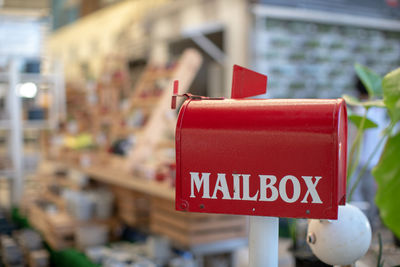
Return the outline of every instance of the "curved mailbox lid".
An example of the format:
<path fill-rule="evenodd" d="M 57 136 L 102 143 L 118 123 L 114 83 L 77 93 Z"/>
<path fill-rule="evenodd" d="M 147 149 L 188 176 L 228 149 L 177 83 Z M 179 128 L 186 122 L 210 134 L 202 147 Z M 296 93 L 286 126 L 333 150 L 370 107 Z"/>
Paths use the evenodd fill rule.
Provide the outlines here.
<path fill-rule="evenodd" d="M 337 219 L 338 205 L 345 202 L 347 134 L 347 117 L 344 99 L 331 100 L 299 99 L 291 100 L 281 99 L 199 100 L 189 99 L 184 102 L 179 114 L 176 131 L 176 154 L 177 162 L 176 209 L 198 212 L 240 214 L 264 216 Z"/>

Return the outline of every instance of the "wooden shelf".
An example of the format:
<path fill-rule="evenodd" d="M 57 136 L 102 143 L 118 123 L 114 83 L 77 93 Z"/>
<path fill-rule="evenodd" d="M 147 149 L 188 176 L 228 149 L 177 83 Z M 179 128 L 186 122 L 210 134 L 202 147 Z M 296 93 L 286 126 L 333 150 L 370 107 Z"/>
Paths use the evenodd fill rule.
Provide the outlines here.
<path fill-rule="evenodd" d="M 122 128 L 121 126 L 120 132 L 119 134 L 123 136 L 127 136 L 132 134 L 136 134 L 140 135 L 143 131 L 144 130 L 140 127 L 137 127 L 133 128 L 131 127 L 127 128 L 129 127 Z"/>
<path fill-rule="evenodd" d="M 107 166 L 98 166 L 82 167 L 76 164 L 72 164 L 63 162 L 52 162 L 55 164 L 67 167 L 67 168 L 72 169 L 78 170 L 86 174 L 96 181 L 110 185 L 118 186 L 127 189 L 150 195 L 151 196 L 157 197 L 169 200 L 175 200 L 175 189 L 168 184 L 151 180 L 143 179 L 145 178 L 136 177 L 122 170 L 115 168 L 111 168 Z"/>
<path fill-rule="evenodd" d="M 54 83 L 55 81 L 55 75 L 46 74 L 34 73 L 20 73 L 20 80 L 24 82 L 28 82 L 43 83 L 45 82 L 50 83 Z M 0 72 L 0 81 L 3 82 L 8 82 L 10 78 L 10 73 L 8 72 Z"/>
<path fill-rule="evenodd" d="M 158 148 L 175 148 L 175 140 L 165 140 L 161 141 L 158 145 Z"/>
<path fill-rule="evenodd" d="M 54 184 L 58 185 L 62 187 L 68 188 L 74 190 L 78 190 L 82 189 L 83 186 L 80 185 L 70 179 L 69 179 L 65 177 L 57 177 L 56 175 L 50 174 L 44 174 L 40 176 L 42 177 L 38 177 L 37 176 L 38 180 L 44 181 L 46 185 Z"/>
<path fill-rule="evenodd" d="M 64 209 L 66 206 L 66 204 L 63 198 L 59 196 L 58 196 L 51 192 L 47 189 L 46 190 L 42 196 L 47 200 L 53 203 L 59 208 Z"/>
<path fill-rule="evenodd" d="M 51 127 L 49 121 L 45 120 L 24 120 L 22 123 L 23 129 L 50 129 Z M 9 120 L 0 120 L 0 129 L 7 130 L 9 130 L 11 126 L 11 121 Z"/>
<path fill-rule="evenodd" d="M 139 97 L 131 101 L 132 106 L 134 106 L 134 108 L 154 108 L 155 105 L 159 102 L 160 98 L 161 97 Z"/>

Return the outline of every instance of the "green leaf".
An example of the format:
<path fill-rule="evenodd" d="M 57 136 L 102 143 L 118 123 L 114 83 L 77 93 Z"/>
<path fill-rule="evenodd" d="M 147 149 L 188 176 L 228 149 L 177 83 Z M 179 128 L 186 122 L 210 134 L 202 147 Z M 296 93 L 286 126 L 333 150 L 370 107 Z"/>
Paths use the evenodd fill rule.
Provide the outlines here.
<path fill-rule="evenodd" d="M 399 162 L 400 156 L 400 133 L 397 133 L 395 136 L 389 137 L 385 146 L 384 150 L 378 163 L 372 172 L 378 185 L 375 201 L 380 211 L 380 215 L 385 225 L 400 239 L 400 199 L 399 195 L 400 189 L 400 166 Z"/>
<path fill-rule="evenodd" d="M 359 129 L 360 129 L 362 120 L 363 120 L 363 116 L 355 115 L 356 114 L 352 114 L 348 115 L 349 122 L 350 121 Z M 371 119 L 365 118 L 363 129 L 363 130 L 373 128 L 375 128 L 379 126 L 373 121 Z"/>
<path fill-rule="evenodd" d="M 341 97 L 345 100 L 346 104 L 348 104 L 352 106 L 362 106 L 366 108 L 375 107 L 384 108 L 385 106 L 385 105 L 382 99 L 376 100 L 366 101 L 362 102 L 358 99 L 355 97 L 345 94 Z"/>
<path fill-rule="evenodd" d="M 365 87 L 367 91 L 370 98 L 372 98 L 375 96 L 381 96 L 382 94 L 382 78 L 377 74 L 375 72 L 364 66 L 359 64 L 355 64 L 355 70 L 359 78 Z"/>
<path fill-rule="evenodd" d="M 384 100 L 384 102 L 387 107 L 389 111 L 389 114 L 391 118 L 394 123 L 400 120 L 400 68 L 397 68 L 397 69 L 387 74 L 384 78 L 382 84 Z"/>

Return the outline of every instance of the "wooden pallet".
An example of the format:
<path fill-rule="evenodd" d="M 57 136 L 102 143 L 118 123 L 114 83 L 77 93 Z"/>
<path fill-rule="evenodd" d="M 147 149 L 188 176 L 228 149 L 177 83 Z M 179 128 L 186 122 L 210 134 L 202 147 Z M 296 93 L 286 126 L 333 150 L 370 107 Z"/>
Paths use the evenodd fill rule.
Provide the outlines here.
<path fill-rule="evenodd" d="M 189 247 L 196 245 L 225 240 L 244 237 L 247 235 L 247 225 L 246 218 L 243 216 L 217 214 L 195 213 L 177 212 L 174 207 L 174 202 L 164 200 L 164 199 L 153 198 L 150 215 L 150 228 L 152 232 L 167 236 L 174 241 L 181 245 Z"/>

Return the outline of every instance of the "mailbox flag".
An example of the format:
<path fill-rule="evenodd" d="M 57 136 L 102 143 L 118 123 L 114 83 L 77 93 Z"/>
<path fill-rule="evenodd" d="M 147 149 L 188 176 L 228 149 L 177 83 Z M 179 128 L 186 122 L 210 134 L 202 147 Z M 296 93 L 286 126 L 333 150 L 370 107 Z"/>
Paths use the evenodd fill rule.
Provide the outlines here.
<path fill-rule="evenodd" d="M 258 95 L 265 94 L 267 90 L 267 76 L 234 64 L 233 72 L 231 98 L 235 99 L 242 98 L 250 97 Z"/>

